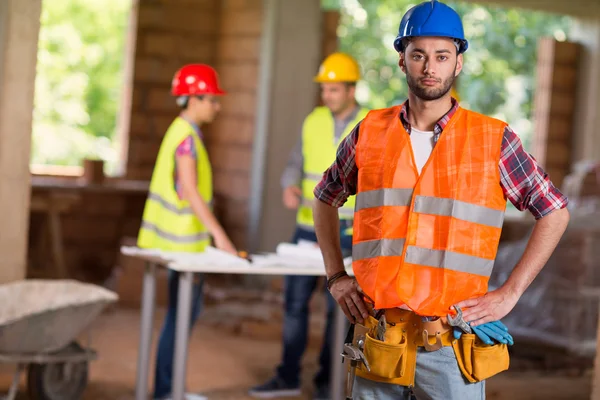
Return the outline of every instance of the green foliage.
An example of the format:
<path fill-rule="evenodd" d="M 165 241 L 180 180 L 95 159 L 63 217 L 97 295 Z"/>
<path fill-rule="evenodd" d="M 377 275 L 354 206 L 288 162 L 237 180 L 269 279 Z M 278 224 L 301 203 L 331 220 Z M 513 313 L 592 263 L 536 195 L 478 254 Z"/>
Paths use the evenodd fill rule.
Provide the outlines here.
<path fill-rule="evenodd" d="M 71 0 L 67 1 L 43 1 L 39 42 L 35 97 L 32 155 L 32 162 L 38 164 L 69 165 L 80 165 L 81 159 L 87 156 L 97 156 L 109 162 L 116 162 L 116 153 L 114 139 L 117 113 L 122 87 L 122 71 L 125 52 L 124 48 L 130 1 L 116 0 L 91 1 L 87 0 Z"/>
<path fill-rule="evenodd" d="M 455 1 L 447 2 L 462 16 L 469 47 L 464 57 L 464 68 L 458 80 L 458 90 L 463 107 L 505 120 L 518 132 L 528 148 L 532 129 L 532 115 L 537 47 L 537 40 L 544 36 L 553 36 L 560 40 L 565 38 L 571 24 L 569 17 Z M 338 32 L 341 50 L 353 55 L 359 60 L 365 79 L 359 87 L 359 100 L 369 107 L 380 108 L 404 102 L 408 91 L 404 76 L 397 66 L 398 55 L 392 47 L 401 18 L 405 12 L 420 1 L 398 0 L 323 0 L 323 7 L 330 9 L 341 8 L 341 20 Z"/>

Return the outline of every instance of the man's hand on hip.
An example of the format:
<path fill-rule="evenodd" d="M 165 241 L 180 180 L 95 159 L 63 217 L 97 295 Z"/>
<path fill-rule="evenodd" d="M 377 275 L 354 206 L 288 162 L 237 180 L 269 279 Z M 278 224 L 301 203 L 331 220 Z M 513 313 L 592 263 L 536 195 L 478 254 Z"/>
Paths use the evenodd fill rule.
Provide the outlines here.
<path fill-rule="evenodd" d="M 463 301 L 456 305 L 463 309 L 463 319 L 473 327 L 495 321 L 499 321 L 509 313 L 515 306 L 520 296 L 513 292 L 504 288 L 499 289 L 489 292 L 480 297 Z"/>
<path fill-rule="evenodd" d="M 335 280 L 330 289 L 330 293 L 340 306 L 348 319 L 352 323 L 358 322 L 362 324 L 369 314 L 366 306 L 362 299 L 361 290 L 355 279 L 347 276 Z"/>

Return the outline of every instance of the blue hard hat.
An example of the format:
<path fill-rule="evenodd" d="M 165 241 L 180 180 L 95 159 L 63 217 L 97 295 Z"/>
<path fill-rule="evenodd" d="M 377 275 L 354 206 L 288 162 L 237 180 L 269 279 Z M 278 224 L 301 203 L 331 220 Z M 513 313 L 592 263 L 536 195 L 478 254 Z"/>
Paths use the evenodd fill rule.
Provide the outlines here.
<path fill-rule="evenodd" d="M 400 23 L 398 35 L 394 42 L 394 48 L 399 52 L 403 51 L 403 39 L 413 37 L 448 37 L 456 40 L 458 44 L 458 54 L 462 53 L 466 51 L 468 47 L 468 42 L 465 38 L 462 22 L 460 17 L 456 11 L 447 5 L 436 0 L 430 0 L 422 3 L 411 8 L 403 17 Z"/>

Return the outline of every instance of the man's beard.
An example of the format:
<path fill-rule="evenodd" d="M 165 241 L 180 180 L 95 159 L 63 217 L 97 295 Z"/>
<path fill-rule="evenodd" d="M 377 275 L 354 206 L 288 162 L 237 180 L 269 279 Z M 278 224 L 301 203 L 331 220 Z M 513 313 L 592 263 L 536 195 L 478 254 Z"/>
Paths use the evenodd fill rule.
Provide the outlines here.
<path fill-rule="evenodd" d="M 419 98 L 426 101 L 433 101 L 438 99 L 442 97 L 448 93 L 451 89 L 454 81 L 456 77 L 454 73 L 449 77 L 446 80 L 442 81 L 442 87 L 426 87 L 421 85 L 418 79 L 414 77 L 407 72 L 406 77 L 407 83 L 411 91 Z"/>

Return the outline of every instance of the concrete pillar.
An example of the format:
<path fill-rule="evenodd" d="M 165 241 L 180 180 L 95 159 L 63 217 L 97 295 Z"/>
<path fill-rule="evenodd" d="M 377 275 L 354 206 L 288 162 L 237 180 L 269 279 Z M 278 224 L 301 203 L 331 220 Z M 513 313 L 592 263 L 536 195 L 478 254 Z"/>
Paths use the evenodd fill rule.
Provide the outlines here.
<path fill-rule="evenodd" d="M 0 283 L 23 279 L 26 274 L 27 237 L 28 231 L 30 194 L 30 176 L 29 167 L 34 87 L 36 70 L 38 36 L 40 27 L 41 0 L 2 0 L 0 4 L 0 227 L 0 257 L 2 261 L 0 269 Z"/>
<path fill-rule="evenodd" d="M 273 251 L 278 243 L 290 240 L 295 222 L 295 213 L 284 208 L 282 204 L 282 190 L 280 186 L 280 177 L 288 159 L 289 153 L 299 137 L 303 120 L 314 107 L 318 86 L 312 82 L 321 61 L 322 17 L 319 0 L 265 0 L 264 25 L 261 49 L 257 111 L 253 158 L 250 233 L 250 247 L 251 251 L 262 250 Z"/>

